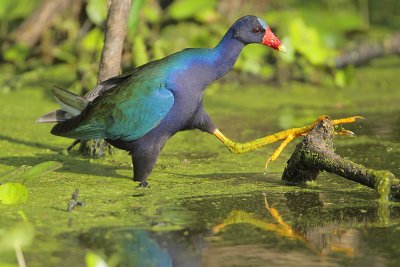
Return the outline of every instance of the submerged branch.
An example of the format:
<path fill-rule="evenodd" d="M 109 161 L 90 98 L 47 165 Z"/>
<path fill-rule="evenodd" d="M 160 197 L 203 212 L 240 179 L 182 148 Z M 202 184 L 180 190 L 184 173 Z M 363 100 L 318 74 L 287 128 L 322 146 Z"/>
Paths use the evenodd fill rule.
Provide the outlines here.
<path fill-rule="evenodd" d="M 382 199 L 386 199 L 390 196 L 400 200 L 400 181 L 390 171 L 384 170 L 376 170 L 368 168 L 360 164 L 355 163 L 336 154 L 334 146 L 333 137 L 335 132 L 332 123 L 329 119 L 324 119 L 305 137 L 302 143 L 298 144 L 294 152 L 288 162 L 283 174 L 282 179 L 289 183 L 296 184 L 317 179 L 320 172 L 325 171 L 336 174 L 345 178 L 375 189 Z"/>

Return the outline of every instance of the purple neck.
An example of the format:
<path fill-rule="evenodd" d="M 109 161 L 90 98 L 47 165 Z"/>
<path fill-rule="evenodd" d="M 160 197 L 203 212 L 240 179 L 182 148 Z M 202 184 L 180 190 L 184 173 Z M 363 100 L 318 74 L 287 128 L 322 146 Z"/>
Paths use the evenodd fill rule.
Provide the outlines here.
<path fill-rule="evenodd" d="M 232 69 L 241 51 L 245 45 L 240 41 L 234 38 L 233 35 L 234 30 L 231 27 L 227 32 L 223 38 L 217 46 L 213 49 L 214 53 L 214 60 L 213 64 L 216 70 L 217 79 L 221 77 L 225 74 Z"/>

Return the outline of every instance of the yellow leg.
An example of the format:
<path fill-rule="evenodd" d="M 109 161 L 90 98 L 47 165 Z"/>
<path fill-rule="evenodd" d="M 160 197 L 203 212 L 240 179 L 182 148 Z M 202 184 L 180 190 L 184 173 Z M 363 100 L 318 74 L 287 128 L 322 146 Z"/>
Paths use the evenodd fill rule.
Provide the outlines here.
<path fill-rule="evenodd" d="M 213 134 L 228 148 L 230 152 L 237 154 L 245 153 L 278 141 L 283 141 L 279 147 L 275 151 L 268 159 L 266 165 L 271 161 L 276 160 L 285 147 L 294 139 L 301 136 L 306 134 L 310 131 L 322 120 L 329 117 L 325 115 L 319 117 L 316 121 L 309 125 L 304 127 L 296 128 L 289 129 L 248 142 L 244 143 L 238 143 L 233 141 L 226 137 L 223 133 L 216 129 Z M 333 125 L 335 125 L 355 122 L 358 119 L 364 119 L 360 116 L 353 116 L 353 117 L 331 120 Z"/>

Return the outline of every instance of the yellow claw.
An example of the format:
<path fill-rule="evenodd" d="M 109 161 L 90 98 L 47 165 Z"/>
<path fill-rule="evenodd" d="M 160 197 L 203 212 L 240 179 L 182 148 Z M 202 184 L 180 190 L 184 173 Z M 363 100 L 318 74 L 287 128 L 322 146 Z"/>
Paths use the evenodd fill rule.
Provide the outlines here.
<path fill-rule="evenodd" d="M 330 119 L 333 125 L 343 124 L 356 122 L 359 119 L 366 119 L 361 116 L 355 116 L 339 119 L 333 120 L 327 115 L 322 115 L 315 121 L 311 125 L 300 128 L 294 128 L 284 131 L 287 135 L 281 144 L 267 160 L 265 164 L 265 172 L 267 172 L 269 162 L 274 161 L 277 159 L 285 147 L 293 140 L 298 137 L 303 136 L 307 134 L 321 121 L 325 119 Z M 354 132 L 347 130 L 343 129 L 335 133 L 339 135 L 351 136 L 355 136 Z"/>
<path fill-rule="evenodd" d="M 342 130 L 336 131 L 335 132 L 336 135 L 349 136 L 351 137 L 357 135 L 353 132 L 345 129 L 340 129 Z"/>
<path fill-rule="evenodd" d="M 356 122 L 358 118 L 359 119 L 366 120 L 364 117 L 360 116 L 352 116 L 354 117 L 343 118 L 341 119 L 331 120 L 333 125 L 341 124 L 350 123 Z"/>
<path fill-rule="evenodd" d="M 265 172 L 267 172 L 268 167 L 268 163 L 271 161 L 275 161 L 279 156 L 283 150 L 292 140 L 296 138 L 296 136 L 294 135 L 287 135 L 289 136 L 285 139 L 283 141 L 280 145 L 274 152 L 267 160 L 265 164 Z"/>

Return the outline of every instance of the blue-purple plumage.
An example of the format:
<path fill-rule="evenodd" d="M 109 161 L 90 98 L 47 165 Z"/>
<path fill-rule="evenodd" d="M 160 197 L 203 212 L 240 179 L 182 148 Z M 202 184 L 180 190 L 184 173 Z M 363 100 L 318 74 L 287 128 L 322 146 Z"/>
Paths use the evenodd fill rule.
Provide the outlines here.
<path fill-rule="evenodd" d="M 261 23 L 259 18 L 252 16 L 247 16 L 240 19 L 230 28 L 221 41 L 214 49 L 186 49 L 160 60 L 152 62 L 135 69 L 132 73 L 109 79 L 93 89 L 84 97 L 90 102 L 80 115 L 55 125 L 52 130 L 52 134 L 79 139 L 105 139 L 113 145 L 121 149 L 131 151 L 134 164 L 134 180 L 144 182 L 154 166 L 159 152 L 169 138 L 179 131 L 194 129 L 198 129 L 212 134 L 216 127 L 205 111 L 203 105 L 203 91 L 211 83 L 224 75 L 232 68 L 244 46 L 250 43 L 263 43 L 263 35 L 258 34 L 254 29 L 264 29 L 265 25 Z"/>

